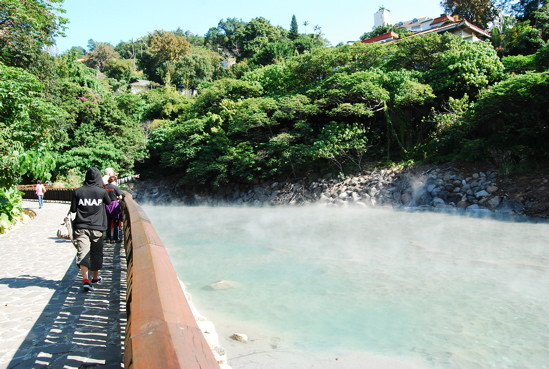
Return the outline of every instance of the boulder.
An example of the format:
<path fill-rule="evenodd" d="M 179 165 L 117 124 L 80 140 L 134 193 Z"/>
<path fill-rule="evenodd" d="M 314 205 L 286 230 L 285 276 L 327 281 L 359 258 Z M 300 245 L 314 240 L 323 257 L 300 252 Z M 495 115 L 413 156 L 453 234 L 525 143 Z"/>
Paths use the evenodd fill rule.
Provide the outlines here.
<path fill-rule="evenodd" d="M 233 281 L 224 280 L 220 280 L 222 281 L 215 282 L 203 287 L 205 289 L 218 291 L 216 290 L 224 290 L 233 289 L 238 287 L 238 283 Z"/>
<path fill-rule="evenodd" d="M 240 333 L 235 333 L 231 335 L 230 338 L 236 341 L 242 342 L 244 343 L 248 342 L 249 339 L 247 335 Z"/>

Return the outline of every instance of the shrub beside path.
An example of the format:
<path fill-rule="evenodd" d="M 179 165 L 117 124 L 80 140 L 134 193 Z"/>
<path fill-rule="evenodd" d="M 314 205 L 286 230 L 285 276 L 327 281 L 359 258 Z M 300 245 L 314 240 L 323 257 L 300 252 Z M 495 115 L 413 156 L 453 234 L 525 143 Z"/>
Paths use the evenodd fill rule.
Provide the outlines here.
<path fill-rule="evenodd" d="M 56 230 L 68 211 L 70 204 L 46 202 L 41 210 L 36 202 L 24 201 L 24 207 L 35 211 L 37 216 L 25 224 L 18 225 L 6 234 L 0 236 L 0 343 L 0 368 L 78 368 L 92 366 L 98 368 L 123 368 L 123 344 L 126 319 L 125 307 L 126 279 L 126 264 L 123 245 L 105 244 L 104 267 L 101 274 L 105 280 L 90 293 L 83 293 L 81 278 L 75 262 L 76 251 L 70 242 L 56 237 Z"/>

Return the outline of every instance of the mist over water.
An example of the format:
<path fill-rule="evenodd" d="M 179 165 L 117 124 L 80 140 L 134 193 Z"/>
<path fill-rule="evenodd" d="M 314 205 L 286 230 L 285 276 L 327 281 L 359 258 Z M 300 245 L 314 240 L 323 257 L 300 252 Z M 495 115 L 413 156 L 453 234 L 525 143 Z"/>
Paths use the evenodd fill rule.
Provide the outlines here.
<path fill-rule="evenodd" d="M 252 327 L 283 345 L 311 353 L 364 352 L 402 359 L 420 360 L 425 368 L 549 368 L 549 224 L 517 223 L 430 213 L 406 213 L 383 209 L 308 207 L 249 208 L 241 207 L 189 207 L 143 206 L 168 250 L 179 276 L 185 284 L 199 310 L 216 324 L 229 324 L 243 334 L 241 327 Z M 212 289 L 207 286 L 219 281 L 226 281 L 226 289 Z"/>

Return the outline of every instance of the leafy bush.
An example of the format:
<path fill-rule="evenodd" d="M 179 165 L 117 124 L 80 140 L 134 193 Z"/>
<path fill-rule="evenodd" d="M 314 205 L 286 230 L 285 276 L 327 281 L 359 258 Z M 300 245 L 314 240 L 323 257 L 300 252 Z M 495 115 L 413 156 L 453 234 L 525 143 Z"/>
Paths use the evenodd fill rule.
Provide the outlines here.
<path fill-rule="evenodd" d="M 8 188 L 0 188 L 0 233 L 5 233 L 11 226 L 15 218 L 21 215 L 22 211 L 22 193 L 13 186 Z"/>
<path fill-rule="evenodd" d="M 483 153 L 494 149 L 503 150 L 508 150 L 518 158 L 543 161 L 549 159 L 549 151 L 547 143 L 549 139 L 549 128 L 547 124 L 547 118 L 549 114 L 549 72 L 529 73 L 511 76 L 504 81 L 491 87 L 482 94 L 473 109 L 469 120 L 475 126 L 471 136 L 484 140 Z"/>
<path fill-rule="evenodd" d="M 536 69 L 534 53 L 530 55 L 526 55 L 506 56 L 502 58 L 502 62 L 505 68 L 505 71 L 509 73 L 519 74 L 524 73 L 527 71 L 535 71 Z"/>

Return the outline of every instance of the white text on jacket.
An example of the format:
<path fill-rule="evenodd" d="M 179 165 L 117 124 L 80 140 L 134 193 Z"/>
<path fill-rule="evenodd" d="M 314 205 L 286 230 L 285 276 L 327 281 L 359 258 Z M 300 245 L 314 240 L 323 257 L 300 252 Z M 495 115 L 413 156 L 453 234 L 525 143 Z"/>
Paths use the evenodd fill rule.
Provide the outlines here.
<path fill-rule="evenodd" d="M 101 199 L 79 199 L 78 205 L 91 206 L 98 206 L 102 204 L 103 200 Z"/>

